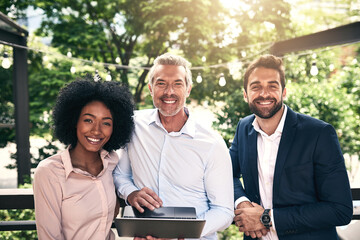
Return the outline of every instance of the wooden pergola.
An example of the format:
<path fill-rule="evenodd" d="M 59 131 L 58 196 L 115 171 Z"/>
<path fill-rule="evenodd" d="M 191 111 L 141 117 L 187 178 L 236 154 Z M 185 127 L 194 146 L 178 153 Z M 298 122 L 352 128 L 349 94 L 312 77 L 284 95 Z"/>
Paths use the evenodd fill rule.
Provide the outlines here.
<path fill-rule="evenodd" d="M 301 51 L 315 49 L 325 47 L 360 42 L 360 22 L 355 22 L 350 24 L 345 25 L 319 32 L 295 38 L 287 40 L 277 42 L 271 47 L 270 52 L 272 55 L 282 56 L 288 53 Z"/>
<path fill-rule="evenodd" d="M 16 156 L 17 160 L 18 184 L 24 184 L 25 177 L 30 177 L 30 144 L 29 140 L 30 132 L 29 109 L 28 78 L 27 53 L 27 43 L 28 31 L 24 29 L 4 14 L 0 12 L 0 44 L 8 45 L 13 47 L 13 98 L 15 109 L 15 119 L 16 143 L 17 149 Z"/>

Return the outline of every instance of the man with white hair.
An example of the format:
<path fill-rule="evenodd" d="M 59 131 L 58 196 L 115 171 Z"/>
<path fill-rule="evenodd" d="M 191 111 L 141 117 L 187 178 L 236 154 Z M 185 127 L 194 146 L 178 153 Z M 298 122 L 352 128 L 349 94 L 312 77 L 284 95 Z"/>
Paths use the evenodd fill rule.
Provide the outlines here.
<path fill-rule="evenodd" d="M 211 129 L 204 127 L 196 121 L 185 106 L 186 99 L 189 95 L 192 87 L 190 65 L 188 61 L 179 56 L 166 53 L 155 59 L 154 64 L 149 73 L 150 77 L 148 86 L 154 103 L 155 109 L 140 110 L 135 113 L 135 131 L 131 141 L 126 148 L 118 151 L 120 161 L 113 174 L 118 195 L 123 198 L 132 206 L 143 212 L 145 207 L 152 210 L 161 206 L 179 206 L 196 208 L 197 218 L 206 220 L 205 226 L 201 235 L 201 239 L 217 239 L 216 232 L 225 229 L 231 224 L 233 217 L 233 189 L 231 160 L 226 146 L 220 135 Z"/>

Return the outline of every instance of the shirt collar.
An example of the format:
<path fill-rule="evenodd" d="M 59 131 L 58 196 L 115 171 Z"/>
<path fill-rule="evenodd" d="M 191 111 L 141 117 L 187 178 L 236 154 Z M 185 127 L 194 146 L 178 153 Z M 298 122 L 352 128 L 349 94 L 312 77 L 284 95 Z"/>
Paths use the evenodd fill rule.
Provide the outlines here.
<path fill-rule="evenodd" d="M 280 121 L 273 135 L 276 134 L 282 134 L 282 133 L 284 126 L 287 113 L 287 107 L 288 106 L 284 105 L 284 111 Z M 256 118 L 255 118 L 252 124 L 255 130 L 259 133 L 263 135 L 268 136 L 265 132 L 262 131 L 258 123 Z"/>
<path fill-rule="evenodd" d="M 179 136 L 183 134 L 189 135 L 189 136 L 193 138 L 195 135 L 195 121 L 192 116 L 189 112 L 188 108 L 184 107 L 184 111 L 187 113 L 188 117 L 188 118 L 181 130 L 178 132 L 173 132 L 167 133 L 171 136 Z M 165 128 L 163 126 L 161 122 L 159 114 L 159 110 L 156 108 L 149 118 L 148 124 L 155 124 L 162 129 L 167 132 Z"/>
<path fill-rule="evenodd" d="M 65 171 L 65 178 L 67 179 L 70 174 L 70 173 L 74 171 L 74 169 L 71 162 L 71 159 L 69 151 L 70 150 L 70 146 L 68 146 L 65 151 L 64 150 L 61 154 L 61 159 L 63 163 Z M 103 165 L 103 169 L 98 176 L 101 176 L 103 173 L 106 168 L 107 170 L 108 165 L 108 161 L 104 161 L 107 156 L 108 158 L 109 152 L 103 149 L 100 150 L 100 155 Z"/>

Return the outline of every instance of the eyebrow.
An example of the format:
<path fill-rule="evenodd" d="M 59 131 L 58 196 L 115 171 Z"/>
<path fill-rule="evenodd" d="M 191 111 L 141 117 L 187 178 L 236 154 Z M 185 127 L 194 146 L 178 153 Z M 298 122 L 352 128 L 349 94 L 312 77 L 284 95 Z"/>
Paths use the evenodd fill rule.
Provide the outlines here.
<path fill-rule="evenodd" d="M 183 81 L 187 82 L 186 81 L 185 79 L 177 79 L 173 81 L 175 81 L 175 82 L 179 81 L 183 82 Z M 156 78 L 158 79 L 155 79 L 155 81 L 167 81 L 165 80 L 160 78 Z"/>
<path fill-rule="evenodd" d="M 272 80 L 267 83 L 274 84 L 280 85 L 280 83 L 279 82 L 275 80 Z M 253 82 L 252 82 L 248 85 L 251 86 L 255 84 L 259 84 L 261 82 L 259 81 L 255 81 Z"/>
<path fill-rule="evenodd" d="M 83 115 L 94 117 L 92 118 L 96 118 L 93 114 L 87 113 L 86 113 Z M 114 120 L 110 117 L 105 117 L 101 119 L 106 120 L 108 119 L 111 120 Z"/>

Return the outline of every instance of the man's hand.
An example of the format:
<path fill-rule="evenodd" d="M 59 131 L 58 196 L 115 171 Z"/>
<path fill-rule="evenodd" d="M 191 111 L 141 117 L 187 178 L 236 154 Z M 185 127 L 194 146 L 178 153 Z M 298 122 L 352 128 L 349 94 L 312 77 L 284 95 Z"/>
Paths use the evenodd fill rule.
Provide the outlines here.
<path fill-rule="evenodd" d="M 264 210 L 262 207 L 255 203 L 251 203 L 247 201 L 244 201 L 237 205 L 237 209 L 235 210 L 235 214 L 234 221 L 236 226 L 239 227 L 239 231 L 244 233 L 246 236 L 250 236 L 253 238 L 259 238 L 266 235 L 269 231 L 269 229 L 265 228 L 261 222 L 260 221 L 260 217 L 262 214 Z M 259 213 L 260 211 L 260 215 L 256 215 Z"/>
<path fill-rule="evenodd" d="M 140 190 L 132 192 L 128 197 L 127 200 L 130 205 L 136 208 L 139 212 L 143 213 L 144 209 L 141 207 L 145 207 L 151 210 L 153 210 L 162 206 L 162 200 L 158 197 L 156 193 L 150 189 L 146 187 L 145 187 Z"/>

